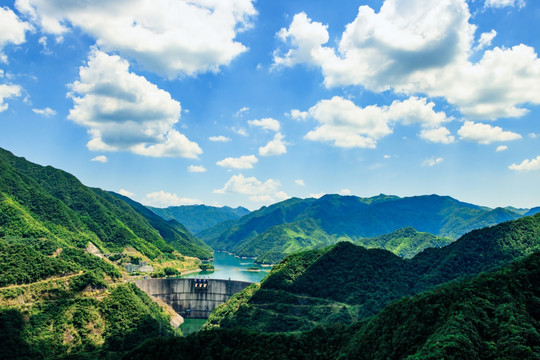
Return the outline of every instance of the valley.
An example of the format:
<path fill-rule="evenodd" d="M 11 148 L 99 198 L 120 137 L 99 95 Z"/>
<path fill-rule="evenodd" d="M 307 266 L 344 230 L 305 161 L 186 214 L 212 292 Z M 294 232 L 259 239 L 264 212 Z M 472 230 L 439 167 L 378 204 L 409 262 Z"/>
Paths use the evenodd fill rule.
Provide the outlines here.
<path fill-rule="evenodd" d="M 535 209 L 487 208 L 436 195 L 405 197 L 381 195 L 369 198 L 334 195 L 303 199 L 293 198 L 253 211 L 205 206 L 169 209 L 166 218 L 158 215 L 161 210 L 145 206 L 125 196 L 82 185 L 74 176 L 55 168 L 39 166 L 0 149 L 0 347 L 8 358 L 139 358 L 204 358 L 209 351 L 214 358 L 241 357 L 317 359 L 342 358 L 440 358 L 473 352 L 481 359 L 500 355 L 532 358 L 540 353 L 538 276 L 540 247 L 540 216 Z M 195 235 L 173 215 L 185 211 L 182 216 L 196 216 Z"/>

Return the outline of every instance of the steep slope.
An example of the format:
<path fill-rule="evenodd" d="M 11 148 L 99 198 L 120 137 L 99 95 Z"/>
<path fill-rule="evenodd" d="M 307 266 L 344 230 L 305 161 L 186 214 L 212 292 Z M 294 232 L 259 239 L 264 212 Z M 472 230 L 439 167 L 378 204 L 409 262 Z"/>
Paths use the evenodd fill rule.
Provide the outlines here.
<path fill-rule="evenodd" d="M 154 213 L 167 220 L 171 220 L 173 219 L 182 224 L 192 233 L 195 234 L 215 226 L 225 221 L 232 220 L 236 220 L 241 217 L 247 215 L 250 211 L 247 209 L 242 207 L 232 208 L 226 206 L 222 207 L 215 207 L 204 205 L 191 205 L 187 206 L 174 206 L 166 208 L 147 207 Z"/>
<path fill-rule="evenodd" d="M 344 241 L 326 249 L 309 251 L 292 255 L 276 266 L 259 286 L 255 286 L 236 295 L 233 300 L 214 311 L 207 322 L 207 327 L 219 326 L 231 328 L 240 326 L 259 331 L 286 331 L 308 329 L 318 324 L 353 321 L 377 312 L 390 302 L 405 296 L 410 296 L 443 283 L 489 270 L 540 250 L 540 214 L 470 232 L 445 248 L 429 248 L 409 260 L 405 260 L 385 250 L 367 249 Z"/>
<path fill-rule="evenodd" d="M 187 249 L 178 246 L 178 241 L 167 242 L 157 229 L 153 228 L 149 221 L 123 200 L 103 190 L 86 187 L 72 175 L 49 166 L 45 167 L 29 162 L 22 158 L 16 157 L 7 151 L 0 148 L 0 236 L 12 235 L 16 236 L 54 239 L 62 243 L 84 248 L 91 242 L 103 252 L 120 252 L 126 247 L 132 247 L 152 260 L 160 256 L 174 257 L 173 252 Z M 191 245 L 192 254 L 200 252 L 208 255 L 208 248 L 195 244 Z M 184 236 L 187 243 L 192 240 Z M 179 230 L 176 235 L 181 236 Z"/>
<path fill-rule="evenodd" d="M 244 329 L 218 329 L 200 332 L 187 338 L 157 339 L 146 342 L 125 356 L 125 359 L 141 360 L 159 358 L 192 360 L 201 359 L 252 359 L 370 359 L 374 360 L 405 359 L 537 359 L 540 355 L 540 289 L 537 285 L 540 278 L 540 252 L 495 272 L 478 275 L 473 279 L 447 284 L 410 298 L 404 298 L 390 305 L 374 317 L 357 322 L 347 327 L 335 325 L 316 328 L 307 332 L 291 334 L 273 334 L 249 331 Z"/>
<path fill-rule="evenodd" d="M 228 251 L 239 255 L 258 257 L 257 262 L 274 262 L 291 253 L 291 249 L 307 249 L 320 247 L 324 243 L 334 243 L 340 240 L 353 240 L 376 237 L 410 226 L 421 232 L 425 232 L 454 239 L 473 229 L 519 218 L 522 214 L 506 209 L 488 209 L 478 206 L 461 202 L 446 196 L 431 195 L 403 198 L 381 195 L 370 198 L 361 198 L 352 196 L 327 195 L 317 199 L 290 199 L 253 212 L 237 220 L 224 223 L 199 233 L 200 238 L 215 249 Z M 317 241 L 310 242 L 311 238 Z"/>
<path fill-rule="evenodd" d="M 192 235 L 186 227 L 174 219 L 166 220 L 141 204 L 129 198 L 116 193 L 111 192 L 113 195 L 129 204 L 135 211 L 144 217 L 153 228 L 157 229 L 163 239 L 181 253 L 187 256 L 193 256 L 202 259 L 210 259 L 212 256 L 212 249 L 203 242 Z"/>

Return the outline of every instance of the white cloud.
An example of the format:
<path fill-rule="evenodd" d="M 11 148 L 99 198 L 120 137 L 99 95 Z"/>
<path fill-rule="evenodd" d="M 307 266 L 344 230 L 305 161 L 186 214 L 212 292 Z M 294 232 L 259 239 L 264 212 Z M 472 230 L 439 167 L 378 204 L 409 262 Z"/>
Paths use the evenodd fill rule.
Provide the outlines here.
<path fill-rule="evenodd" d="M 533 133 L 529 133 L 528 136 L 533 139 L 534 139 L 540 136 L 540 135 Z"/>
<path fill-rule="evenodd" d="M 87 128 L 91 138 L 87 145 L 91 151 L 113 151 L 122 150 L 153 157 L 173 157 L 196 158 L 202 151 L 197 143 L 191 141 L 172 127 L 179 121 L 181 107 L 179 102 L 171 98 L 170 94 L 149 82 L 143 77 L 130 72 L 128 63 L 117 55 L 111 56 L 94 48 L 90 55 L 87 66 L 79 69 L 80 80 L 69 85 L 72 91 L 68 95 L 74 100 L 74 107 L 70 110 L 68 118 L 78 124 Z"/>
<path fill-rule="evenodd" d="M 248 135 L 245 129 L 243 128 L 238 128 L 238 129 L 234 127 L 230 128 L 236 133 L 242 136 L 248 136 Z"/>
<path fill-rule="evenodd" d="M 348 195 L 352 195 L 352 194 L 351 190 L 347 189 L 341 189 L 339 192 L 340 195 L 344 195 L 344 196 Z"/>
<path fill-rule="evenodd" d="M 253 155 L 247 155 L 237 158 L 229 157 L 217 162 L 216 164 L 222 167 L 234 169 L 249 169 L 253 168 L 253 164 L 257 163 L 258 159 Z"/>
<path fill-rule="evenodd" d="M 222 1 L 218 0 L 193 1 L 187 0 L 179 1 L 157 0 L 152 1 L 134 0 L 67 2 L 60 0 L 16 0 L 18 10 L 30 17 L 34 23 L 39 24 L 43 32 L 55 35 L 60 38 L 70 30 L 70 26 L 78 27 L 95 39 L 100 48 L 108 52 L 118 52 L 124 57 L 134 59 L 145 68 L 153 72 L 172 78 L 185 74 L 190 75 L 209 71 L 217 72 L 221 66 L 227 65 L 236 57 L 247 50 L 246 46 L 235 40 L 237 33 L 251 26 L 250 22 L 256 11 L 251 0 Z"/>
<path fill-rule="evenodd" d="M 309 112 L 303 111 L 301 111 L 297 109 L 293 109 L 289 112 L 291 113 L 286 114 L 295 120 L 302 121 L 306 120 L 309 116 Z"/>
<path fill-rule="evenodd" d="M 465 123 L 458 131 L 460 138 L 465 140 L 470 141 L 476 142 L 480 144 L 489 144 L 495 142 L 510 141 L 520 139 L 523 137 L 519 134 L 508 131 L 504 131 L 499 127 L 493 127 L 487 124 L 475 123 L 470 121 L 466 121 Z"/>
<path fill-rule="evenodd" d="M 509 166 L 509 169 L 517 171 L 525 171 L 540 170 L 540 156 L 538 156 L 534 159 L 526 159 L 520 164 L 513 164 Z"/>
<path fill-rule="evenodd" d="M 2 51 L 6 45 L 11 44 L 19 45 L 25 42 L 25 33 L 33 29 L 29 23 L 20 20 L 18 16 L 13 11 L 7 7 L 0 7 L 0 62 L 7 63 L 7 56 Z"/>
<path fill-rule="evenodd" d="M 135 194 L 126 190 L 122 188 L 122 189 L 119 190 L 119 194 L 127 197 L 133 197 Z"/>
<path fill-rule="evenodd" d="M 495 48 L 484 52 L 478 62 L 472 63 L 469 58 L 473 48 L 476 26 L 469 23 L 471 17 L 466 0 L 425 1 L 421 0 L 385 0 L 378 14 L 369 6 L 360 6 L 355 20 L 346 26 L 337 47 L 325 46 L 329 38 L 326 25 L 310 20 L 305 13 L 296 14 L 288 29 L 283 29 L 276 35 L 291 47 L 284 55 L 277 51 L 274 57 L 274 67 L 287 67 L 300 63 L 321 68 L 327 87 L 358 85 L 376 92 L 391 90 L 397 93 L 415 94 L 422 93 L 434 98 L 442 97 L 460 109 L 468 118 L 491 119 L 523 116 L 527 111 L 522 104 L 540 104 L 540 61 L 533 48 L 525 45 L 519 45 L 509 48 Z M 482 46 L 487 46 L 495 34 L 491 32 L 481 36 Z"/>
<path fill-rule="evenodd" d="M 450 131 L 444 127 L 432 129 L 423 129 L 420 134 L 420 137 L 431 142 L 438 143 L 446 144 L 453 143 L 455 139 L 455 137 L 451 135 Z"/>
<path fill-rule="evenodd" d="M 439 164 L 443 162 L 445 160 L 441 157 L 437 157 L 439 158 L 432 157 L 432 158 L 425 159 L 422 163 L 422 166 L 426 166 L 431 167 Z"/>
<path fill-rule="evenodd" d="M 501 152 L 506 150 L 509 148 L 505 145 L 501 145 L 496 148 L 496 152 Z"/>
<path fill-rule="evenodd" d="M 96 162 L 105 163 L 109 160 L 108 159 L 105 155 L 100 155 L 98 156 L 97 156 L 91 159 L 91 161 Z"/>
<path fill-rule="evenodd" d="M 50 117 L 56 115 L 56 111 L 48 107 L 41 109 L 32 109 L 33 112 L 40 115 L 47 117 Z"/>
<path fill-rule="evenodd" d="M 487 7 L 501 8 L 510 6 L 511 7 L 516 7 L 521 8 L 525 6 L 527 1 L 523 0 L 486 0 L 484 5 L 487 9 Z"/>
<path fill-rule="evenodd" d="M 188 168 L 188 172 L 195 173 L 203 173 L 207 171 L 207 170 L 204 166 L 200 165 L 190 165 Z"/>
<path fill-rule="evenodd" d="M 491 46 L 492 41 L 498 33 L 493 29 L 490 32 L 482 33 L 479 40 L 477 45 L 476 50 L 480 50 L 485 48 Z"/>
<path fill-rule="evenodd" d="M 311 198 L 316 198 L 316 199 L 320 198 L 325 195 L 327 194 L 323 192 L 318 192 L 320 193 L 312 193 L 308 196 Z"/>
<path fill-rule="evenodd" d="M 265 119 L 255 120 L 249 120 L 248 123 L 249 125 L 254 126 L 260 127 L 265 130 L 270 130 L 276 132 L 280 131 L 280 125 L 279 121 L 276 120 L 271 118 L 263 118 Z"/>
<path fill-rule="evenodd" d="M 221 136 L 213 136 L 209 137 L 209 140 L 215 142 L 227 142 L 231 140 L 229 137 L 224 136 L 220 135 Z"/>
<path fill-rule="evenodd" d="M 378 139 L 392 133 L 391 124 L 400 122 L 406 125 L 417 123 L 426 128 L 439 128 L 442 123 L 453 120 L 443 112 L 437 112 L 433 109 L 435 104 L 423 98 L 412 97 L 402 101 L 395 100 L 390 106 L 379 107 L 374 105 L 363 108 L 356 106 L 351 100 L 336 96 L 329 100 L 321 100 L 316 105 L 309 109 L 310 116 L 318 121 L 321 125 L 307 134 L 305 138 L 309 140 L 331 142 L 337 147 L 350 148 L 354 147 L 367 148 L 375 148 Z M 431 131 L 425 133 L 422 137 L 431 141 L 435 138 L 436 132 Z M 446 141 L 451 140 L 447 133 Z"/>
<path fill-rule="evenodd" d="M 202 204 L 201 200 L 188 198 L 180 197 L 176 194 L 167 193 L 162 190 L 161 191 L 150 193 L 145 196 L 141 201 L 144 205 L 153 207 L 164 208 L 172 206 L 189 205 Z"/>
<path fill-rule="evenodd" d="M 2 112 L 8 109 L 8 104 L 4 102 L 6 99 L 10 99 L 15 97 L 19 97 L 21 94 L 21 87 L 17 85 L 7 84 L 0 84 L 0 112 Z"/>
<path fill-rule="evenodd" d="M 279 131 L 274 137 L 274 139 L 270 141 L 264 146 L 259 148 L 259 155 L 264 156 L 272 156 L 285 154 L 287 151 L 286 147 L 286 143 L 283 141 L 284 137 Z"/>
<path fill-rule="evenodd" d="M 217 194 L 236 193 L 250 196 L 250 200 L 258 202 L 270 202 L 284 200 L 289 197 L 287 194 L 279 190 L 280 182 L 273 179 L 267 179 L 264 183 L 253 177 L 245 177 L 241 174 L 233 175 L 224 186 L 223 188 L 212 191 Z"/>
<path fill-rule="evenodd" d="M 296 181 L 295 179 L 295 184 L 299 185 L 300 186 L 305 186 L 305 183 L 303 179 L 297 179 Z"/>
<path fill-rule="evenodd" d="M 235 117 L 239 117 L 243 115 L 243 114 L 248 112 L 250 110 L 249 107 L 242 107 L 242 108 L 238 110 L 235 114 Z"/>
<path fill-rule="evenodd" d="M 387 159 L 391 158 L 391 155 L 385 155 L 383 156 L 386 160 Z"/>

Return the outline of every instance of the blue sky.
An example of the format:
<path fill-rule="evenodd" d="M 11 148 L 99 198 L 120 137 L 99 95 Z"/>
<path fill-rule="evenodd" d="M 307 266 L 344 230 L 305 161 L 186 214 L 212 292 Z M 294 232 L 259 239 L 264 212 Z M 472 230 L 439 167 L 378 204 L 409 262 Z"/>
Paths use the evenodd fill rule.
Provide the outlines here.
<path fill-rule="evenodd" d="M 405 196 L 435 193 L 486 206 L 534 207 L 540 205 L 540 59 L 540 4 L 532 0 L 466 0 L 290 1 L 275 0 L 105 1 L 17 0 L 0 2 L 0 146 L 41 165 L 51 165 L 74 174 L 87 185 L 123 193 L 144 204 L 162 207 L 181 204 L 240 205 L 253 209 L 292 197 L 308 197 L 331 193 L 371 196 L 381 193 Z"/>

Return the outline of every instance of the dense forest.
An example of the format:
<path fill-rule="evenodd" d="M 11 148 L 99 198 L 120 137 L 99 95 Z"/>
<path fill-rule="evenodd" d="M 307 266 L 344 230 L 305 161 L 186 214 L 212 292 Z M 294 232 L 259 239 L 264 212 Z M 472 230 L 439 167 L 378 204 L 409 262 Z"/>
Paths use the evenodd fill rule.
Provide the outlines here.
<path fill-rule="evenodd" d="M 183 338 L 164 339 L 160 338 L 147 341 L 126 355 L 125 359 L 268 359 L 372 359 L 376 360 L 401 359 L 538 359 L 540 355 L 540 288 L 538 284 L 540 277 L 540 252 L 491 273 L 484 273 L 471 279 L 446 284 L 412 297 L 406 297 L 394 302 L 376 315 L 348 325 L 337 324 L 317 327 L 305 332 L 288 334 L 251 331 L 239 328 L 206 330 Z"/>
<path fill-rule="evenodd" d="M 424 248 L 417 243 L 427 240 L 437 247 L 448 243 L 447 239 L 434 240 L 415 233 L 416 239 L 404 240 L 400 249 L 395 243 L 377 237 L 405 228 L 411 227 L 421 233 L 428 233 L 445 238 L 455 239 L 471 230 L 523 217 L 523 212 L 510 208 L 489 209 L 471 204 L 461 202 L 446 196 L 429 195 L 404 198 L 382 194 L 371 198 L 362 198 L 354 196 L 326 195 L 318 199 L 303 199 L 293 198 L 252 212 L 237 220 L 225 222 L 198 233 L 199 237 L 215 249 L 228 251 L 241 256 L 257 257 L 256 262 L 275 264 L 287 255 L 303 250 L 321 248 L 343 240 L 357 241 L 361 244 L 386 249 L 392 251 L 401 256 L 411 257 Z M 363 239 L 370 239 L 364 244 Z"/>
<path fill-rule="evenodd" d="M 231 300 L 214 311 L 206 324 L 207 328 L 216 327 L 234 328 L 238 327 L 267 332 L 306 330 L 321 324 L 330 324 L 338 322 L 348 323 L 376 313 L 391 302 L 405 296 L 412 296 L 440 284 L 494 269 L 516 259 L 540 250 L 540 214 L 473 231 L 446 247 L 426 249 L 411 259 L 403 259 L 387 251 L 379 249 L 366 249 L 344 241 L 325 249 L 314 250 L 293 254 L 274 267 L 270 273 L 259 285 L 255 285 L 233 296 Z"/>

